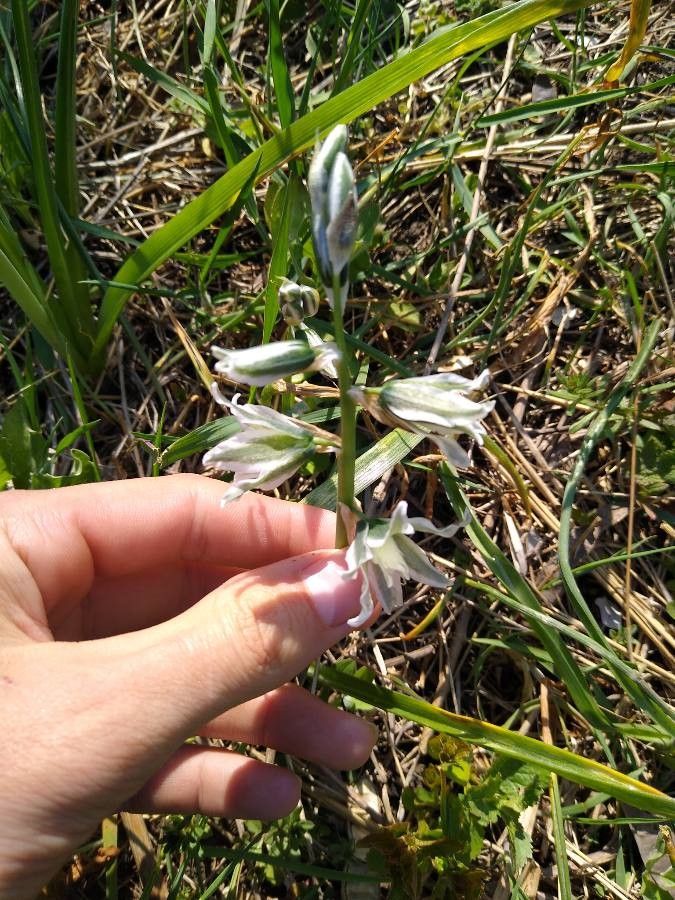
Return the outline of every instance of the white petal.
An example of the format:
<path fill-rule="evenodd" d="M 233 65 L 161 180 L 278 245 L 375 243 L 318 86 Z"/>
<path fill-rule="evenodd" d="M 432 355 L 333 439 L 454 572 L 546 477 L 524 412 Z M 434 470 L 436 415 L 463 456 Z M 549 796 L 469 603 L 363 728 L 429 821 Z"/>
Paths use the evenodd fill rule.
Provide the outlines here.
<path fill-rule="evenodd" d="M 368 581 L 371 593 L 386 613 L 390 614 L 392 610 L 402 605 L 403 597 L 401 578 L 397 575 L 387 572 L 371 562 L 367 568 Z"/>
<path fill-rule="evenodd" d="M 437 527 L 428 519 L 421 517 L 414 517 L 409 520 L 416 531 L 429 533 L 441 537 L 448 538 L 452 537 L 460 530 L 465 527 L 471 520 L 470 514 L 467 512 L 461 521 L 442 528 Z"/>
<path fill-rule="evenodd" d="M 361 609 L 358 615 L 346 621 L 351 628 L 358 628 L 366 623 L 374 612 L 374 605 L 366 578 L 364 577 L 361 591 L 360 602 Z"/>
<path fill-rule="evenodd" d="M 470 467 L 470 459 L 467 452 L 453 439 L 434 435 L 431 438 L 441 451 L 452 464 L 461 468 L 466 468 Z"/>
<path fill-rule="evenodd" d="M 406 536 L 398 536 L 395 540 L 399 550 L 405 562 L 407 571 L 407 577 L 428 585 L 441 588 L 448 586 L 449 579 L 433 566 L 424 552 Z"/>

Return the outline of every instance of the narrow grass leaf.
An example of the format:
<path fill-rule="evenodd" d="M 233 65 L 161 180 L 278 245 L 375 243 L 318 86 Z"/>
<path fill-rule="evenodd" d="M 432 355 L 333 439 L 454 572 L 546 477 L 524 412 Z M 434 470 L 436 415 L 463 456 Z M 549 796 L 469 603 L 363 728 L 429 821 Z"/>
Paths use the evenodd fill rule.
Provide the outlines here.
<path fill-rule="evenodd" d="M 670 817 L 675 817 L 675 799 L 646 784 L 588 758 L 579 756 L 569 751 L 480 720 L 448 712 L 416 697 L 396 692 L 352 676 L 333 667 L 321 666 L 317 681 L 326 686 L 384 711 L 503 755 L 555 773 L 560 777 L 616 798 L 643 810 Z"/>
<path fill-rule="evenodd" d="M 277 109 L 282 128 L 287 128 L 295 118 L 294 94 L 285 57 L 280 20 L 279 0 L 267 0 L 269 25 L 269 58 L 271 66 Z"/>
<path fill-rule="evenodd" d="M 48 152 L 38 77 L 38 71 L 28 5 L 22 0 L 12 0 L 12 12 L 24 101 L 24 111 L 30 137 L 34 187 L 51 267 L 58 290 L 58 301 L 66 314 L 58 320 L 66 330 L 63 336 L 78 363 L 88 358 L 91 353 L 95 329 L 87 286 L 78 282 L 82 278 L 83 264 L 72 242 L 67 243 L 60 225 L 57 198 Z"/>
<path fill-rule="evenodd" d="M 25 267 L 17 265 L 15 260 L 5 252 L 4 248 L 0 247 L 0 280 L 4 285 L 13 299 L 23 311 L 29 321 L 37 328 L 48 343 L 58 352 L 65 354 L 67 346 L 59 328 L 54 322 L 50 314 L 45 292 L 39 281 L 39 277 L 27 260 Z"/>
<path fill-rule="evenodd" d="M 646 84 L 642 84 L 625 88 L 615 88 L 584 92 L 573 96 L 532 103 L 480 118 L 475 124 L 479 127 L 488 127 L 492 125 L 518 121 L 524 119 L 539 116 L 548 115 L 599 103 L 605 103 L 621 99 L 632 94 L 658 90 L 671 85 L 675 82 L 675 76 L 671 75 Z"/>
<path fill-rule="evenodd" d="M 400 429 L 394 429 L 356 459 L 355 474 L 355 495 L 357 496 L 382 477 L 384 473 L 402 460 L 423 438 Z M 304 498 L 301 502 L 331 510 L 337 509 L 337 474 L 335 474 Z"/>
<path fill-rule="evenodd" d="M 557 774 L 553 771 L 549 777 L 549 795 L 550 801 L 558 880 L 558 900 L 574 900 L 572 891 L 564 827 L 564 819 L 561 808 L 560 792 Z"/>
<path fill-rule="evenodd" d="M 160 86 L 169 94 L 186 106 L 210 118 L 210 110 L 208 102 L 172 77 L 163 72 L 141 59 L 118 49 L 115 54 L 123 60 L 137 72 L 145 77 L 151 82 Z"/>
<path fill-rule="evenodd" d="M 353 80 L 356 60 L 361 47 L 361 41 L 367 15 L 372 5 L 372 0 L 359 0 L 352 16 L 346 43 L 346 48 L 335 83 L 332 94 L 337 95 L 347 87 Z"/>
<path fill-rule="evenodd" d="M 205 14 L 203 40 L 203 50 L 202 59 L 204 67 L 211 62 L 216 32 L 218 13 L 216 0 L 207 0 Z"/>
<path fill-rule="evenodd" d="M 209 111 L 215 130 L 218 141 L 224 153 L 229 168 L 234 167 L 240 159 L 232 136 L 232 132 L 225 119 L 222 108 L 218 78 L 211 65 L 205 65 L 203 76 L 205 94 L 209 107 Z"/>
<path fill-rule="evenodd" d="M 456 516 L 461 520 L 467 513 L 472 517 L 466 528 L 466 533 L 480 553 L 488 567 L 510 594 L 518 599 L 530 626 L 553 659 L 557 676 L 565 683 L 574 702 L 581 713 L 593 726 L 605 729 L 611 728 L 610 720 L 589 690 L 587 681 L 559 634 L 544 625 L 534 616 L 529 616 L 530 610 L 536 613 L 542 613 L 541 603 L 532 588 L 480 525 L 472 512 L 467 499 L 447 466 L 443 465 L 440 469 L 441 478 Z"/>
<path fill-rule="evenodd" d="M 281 212 L 276 221 L 276 226 L 272 233 L 272 239 L 273 249 L 268 272 L 267 285 L 265 291 L 265 305 L 262 342 L 269 343 L 279 312 L 279 298 L 278 293 L 282 278 L 288 273 L 289 238 L 289 229 L 294 207 L 298 201 L 300 185 L 298 177 L 292 174 L 275 199 L 275 203 L 281 203 Z"/>
<path fill-rule="evenodd" d="M 198 453 L 202 453 L 236 433 L 240 429 L 234 416 L 226 416 L 215 420 L 198 427 L 188 434 L 176 439 L 166 451 L 160 456 L 160 467 L 165 468 L 181 459 Z"/>
<path fill-rule="evenodd" d="M 369 883 L 376 884 L 380 882 L 380 877 L 329 868 L 301 862 L 293 857 L 287 857 L 262 853 L 254 851 L 240 850 L 229 848 L 204 846 L 200 850 L 204 857 L 214 859 L 224 858 L 238 861 L 242 860 L 265 865 L 271 865 L 284 870 L 319 879 L 349 883 Z"/>
<path fill-rule="evenodd" d="M 572 524 L 572 512 L 577 490 L 591 455 L 596 445 L 607 433 L 612 415 L 622 400 L 634 386 L 652 351 L 662 325 L 662 321 L 656 318 L 645 332 L 640 350 L 631 364 L 625 377 L 611 393 L 604 407 L 596 415 L 584 438 L 573 469 L 564 490 L 560 518 L 559 547 L 559 561 L 562 580 L 576 615 L 582 622 L 587 632 L 603 649 L 603 657 L 619 683 L 638 708 L 647 713 L 668 734 L 675 738 L 675 711 L 651 692 L 643 688 L 638 671 L 634 671 L 630 677 L 617 665 L 618 657 L 608 643 L 600 626 L 577 585 L 570 562 L 570 540 Z"/>
<path fill-rule="evenodd" d="M 584 632 L 563 623 L 544 612 L 539 611 L 526 606 L 509 593 L 505 593 L 475 579 L 466 578 L 465 582 L 467 586 L 487 594 L 525 617 L 531 627 L 533 620 L 539 622 L 543 628 L 559 633 L 569 644 L 579 643 L 604 659 L 606 652 L 606 648 Z M 636 725 L 630 723 L 612 722 L 611 728 L 622 735 L 646 742 L 668 745 L 673 743 L 673 737 L 658 726 Z M 635 668 L 617 656 L 613 663 L 615 669 L 622 672 L 626 678 L 636 678 Z M 529 652 L 557 674 L 553 658 L 549 654 L 547 661 L 530 646 Z M 641 689 L 649 694 L 654 703 L 666 705 L 647 683 Z"/>
<path fill-rule="evenodd" d="M 76 155 L 76 100 L 75 69 L 77 49 L 76 45 L 78 22 L 79 0 L 63 0 L 59 22 L 59 38 L 56 86 L 54 157 L 54 164 L 58 177 L 55 181 L 57 194 L 67 214 L 72 217 L 77 217 L 79 210 L 79 185 Z"/>

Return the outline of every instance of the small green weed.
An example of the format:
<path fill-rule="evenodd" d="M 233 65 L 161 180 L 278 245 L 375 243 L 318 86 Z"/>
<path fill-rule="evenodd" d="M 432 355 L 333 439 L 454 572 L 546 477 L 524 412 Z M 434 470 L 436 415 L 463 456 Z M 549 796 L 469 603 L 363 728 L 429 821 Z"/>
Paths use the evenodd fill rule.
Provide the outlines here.
<path fill-rule="evenodd" d="M 510 849 L 510 874 L 518 871 L 531 856 L 531 839 L 524 830 L 519 817 L 526 808 L 538 802 L 547 782 L 547 773 L 519 761 L 497 757 L 486 772 L 479 772 L 473 761 L 473 754 L 469 745 L 446 735 L 438 735 L 429 742 L 428 752 L 435 761 L 423 770 L 421 786 L 404 788 L 402 800 L 409 819 L 404 823 L 384 828 L 363 840 L 362 845 L 370 849 L 369 864 L 392 884 L 391 900 L 414 900 L 424 897 L 479 900 L 488 874 L 479 862 L 486 837 L 499 824 L 507 830 Z"/>

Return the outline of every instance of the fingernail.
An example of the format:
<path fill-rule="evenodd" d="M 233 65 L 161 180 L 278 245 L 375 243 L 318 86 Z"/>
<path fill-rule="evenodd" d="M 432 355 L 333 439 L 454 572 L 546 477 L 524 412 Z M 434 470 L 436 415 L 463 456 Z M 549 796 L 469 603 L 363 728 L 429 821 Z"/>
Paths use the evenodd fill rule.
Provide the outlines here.
<path fill-rule="evenodd" d="M 358 575 L 348 579 L 344 578 L 345 567 L 332 560 L 323 560 L 308 567 L 303 574 L 303 582 L 317 614 L 323 623 L 329 627 L 343 625 L 359 611 L 361 579 Z"/>

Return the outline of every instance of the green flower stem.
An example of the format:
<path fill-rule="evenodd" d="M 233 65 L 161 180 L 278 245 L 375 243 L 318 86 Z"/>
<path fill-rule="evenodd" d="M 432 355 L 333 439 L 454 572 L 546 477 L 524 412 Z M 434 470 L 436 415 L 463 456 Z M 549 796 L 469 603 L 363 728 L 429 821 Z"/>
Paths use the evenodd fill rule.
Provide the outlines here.
<path fill-rule="evenodd" d="M 349 365 L 349 354 L 346 342 L 342 313 L 339 307 L 340 287 L 337 276 L 334 280 L 333 297 L 334 295 L 333 312 L 334 338 L 341 357 L 336 365 L 338 371 L 341 414 L 341 449 L 338 455 L 338 469 L 336 539 L 336 548 L 348 547 L 349 538 L 345 524 L 340 513 L 340 504 L 344 504 L 350 510 L 354 508 L 355 462 L 356 452 L 356 405 L 349 393 L 352 383 Z"/>

